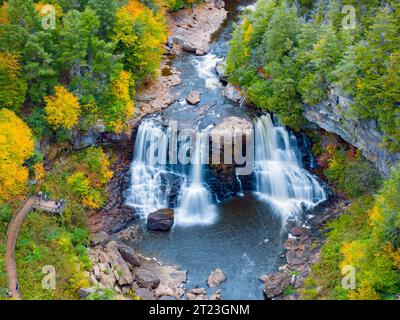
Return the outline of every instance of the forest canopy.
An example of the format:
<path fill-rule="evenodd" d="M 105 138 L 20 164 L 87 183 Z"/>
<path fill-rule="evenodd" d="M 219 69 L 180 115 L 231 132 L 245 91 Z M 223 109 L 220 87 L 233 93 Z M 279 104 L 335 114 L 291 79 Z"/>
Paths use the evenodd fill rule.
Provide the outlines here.
<path fill-rule="evenodd" d="M 304 104 L 313 106 L 327 99 L 330 90 L 334 90 L 336 94 L 348 96 L 353 102 L 351 108 L 344 116 L 375 121 L 379 129 L 385 133 L 384 145 L 394 151 L 400 151 L 400 111 L 399 107 L 400 99 L 399 81 L 400 77 L 399 61 L 400 53 L 400 10 L 399 1 L 381 1 L 377 0 L 363 1 L 299 1 L 258 0 L 255 11 L 244 13 L 244 22 L 236 26 L 227 60 L 227 71 L 230 81 L 245 88 L 248 100 L 258 106 L 278 115 L 283 123 L 295 129 L 300 129 L 304 123 L 302 113 Z M 344 5 L 352 5 L 355 10 L 356 23 L 355 28 L 342 27 L 342 21 L 349 12 L 341 13 Z"/>

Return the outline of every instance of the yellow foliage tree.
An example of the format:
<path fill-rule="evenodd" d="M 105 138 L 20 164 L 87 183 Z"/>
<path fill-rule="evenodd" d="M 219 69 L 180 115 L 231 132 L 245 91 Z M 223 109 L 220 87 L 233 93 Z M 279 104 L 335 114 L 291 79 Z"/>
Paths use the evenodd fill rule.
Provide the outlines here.
<path fill-rule="evenodd" d="M 7 2 L 3 2 L 3 3 L 0 8 L 0 24 L 7 24 L 9 21 L 7 14 Z"/>
<path fill-rule="evenodd" d="M 45 170 L 43 166 L 43 164 L 39 163 L 35 163 L 33 166 L 33 170 L 34 178 L 37 180 L 42 180 L 45 176 Z"/>
<path fill-rule="evenodd" d="M 19 60 L 17 56 L 13 54 L 5 52 L 0 52 L 0 105 L 13 110 L 17 110 L 21 107 L 25 100 L 25 98 L 27 87 L 26 81 L 20 77 L 21 66 Z"/>
<path fill-rule="evenodd" d="M 4 108 L 0 110 L 0 202 L 10 200 L 12 197 L 20 195 L 25 191 L 26 183 L 29 175 L 27 169 L 23 165 L 26 160 L 33 154 L 34 148 L 34 143 L 32 134 L 30 128 L 12 111 Z"/>
<path fill-rule="evenodd" d="M 62 86 L 58 86 L 54 87 L 55 93 L 54 95 L 45 97 L 46 106 L 45 107 L 46 117 L 47 121 L 51 124 L 56 128 L 63 128 L 70 129 L 78 123 L 79 117 L 81 111 L 81 107 L 78 98 L 71 93 L 65 88 Z"/>
<path fill-rule="evenodd" d="M 134 112 L 134 104 L 132 98 L 134 87 L 134 81 L 130 72 L 122 71 L 115 80 L 111 81 L 111 88 L 106 107 L 103 111 L 103 116 L 107 126 L 107 129 L 117 133 L 121 133 L 124 129 L 127 121 L 131 118 Z"/>

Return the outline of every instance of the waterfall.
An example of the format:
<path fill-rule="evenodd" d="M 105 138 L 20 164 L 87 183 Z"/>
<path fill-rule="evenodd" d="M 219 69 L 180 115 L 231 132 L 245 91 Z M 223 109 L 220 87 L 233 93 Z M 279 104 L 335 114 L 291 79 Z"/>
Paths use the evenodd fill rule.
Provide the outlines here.
<path fill-rule="evenodd" d="M 131 184 L 129 189 L 126 203 L 135 209 L 135 211 L 145 217 L 150 213 L 167 206 L 167 195 L 161 187 L 163 183 L 162 178 L 162 174 L 166 172 L 165 165 L 167 163 L 168 149 L 168 134 L 166 134 L 158 123 L 153 120 L 145 120 L 139 127 L 135 144 L 133 161 L 130 168 L 131 178 Z M 159 149 L 154 153 L 156 147 Z"/>
<path fill-rule="evenodd" d="M 217 210 L 212 196 L 207 186 L 204 176 L 204 170 L 208 162 L 209 150 L 209 132 L 196 132 L 195 140 L 191 149 L 191 162 L 187 178 L 184 173 L 176 192 L 176 181 L 171 189 L 170 180 L 173 175 L 177 175 L 172 166 L 168 166 L 169 151 L 177 154 L 178 150 L 168 150 L 174 144 L 170 129 L 164 129 L 156 119 L 148 119 L 143 121 L 138 130 L 134 151 L 134 157 L 131 166 L 131 184 L 127 196 L 127 204 L 133 207 L 137 213 L 145 217 L 150 213 L 161 208 L 171 207 L 169 199 L 172 188 L 177 195 L 175 222 L 179 225 L 204 225 L 213 224 L 217 218 Z M 255 145 L 255 191 L 258 196 L 272 204 L 283 217 L 287 218 L 290 214 L 295 213 L 305 206 L 310 209 L 327 198 L 324 190 L 315 177 L 305 170 L 302 166 L 300 154 L 296 153 L 296 138 L 290 135 L 284 127 L 274 125 L 269 115 L 263 115 L 254 123 Z M 181 178 L 186 166 L 178 164 L 176 168 Z M 243 196 L 241 179 L 237 176 L 237 185 L 239 189 L 239 195 Z"/>
<path fill-rule="evenodd" d="M 270 116 L 264 115 L 255 122 L 255 168 L 256 192 L 261 198 L 266 200 L 273 204 L 284 217 L 301 209 L 302 204 L 309 208 L 313 207 L 327 198 L 323 188 L 313 176 L 302 167 L 301 160 L 297 156 L 290 136 L 288 132 L 285 128 L 278 126 L 274 126 Z"/>
<path fill-rule="evenodd" d="M 202 161 L 208 159 L 208 133 L 196 133 L 196 139 L 189 180 L 190 181 L 182 190 L 182 191 L 176 216 L 176 222 L 180 225 L 205 225 L 212 224 L 215 222 L 217 215 L 215 206 L 212 203 L 212 198 L 208 189 L 206 188 L 203 175 L 203 169 L 205 161 Z"/>
<path fill-rule="evenodd" d="M 242 183 L 239 176 L 236 176 L 236 180 L 238 185 L 238 190 L 237 194 L 242 197 L 244 196 L 244 193 Z"/>

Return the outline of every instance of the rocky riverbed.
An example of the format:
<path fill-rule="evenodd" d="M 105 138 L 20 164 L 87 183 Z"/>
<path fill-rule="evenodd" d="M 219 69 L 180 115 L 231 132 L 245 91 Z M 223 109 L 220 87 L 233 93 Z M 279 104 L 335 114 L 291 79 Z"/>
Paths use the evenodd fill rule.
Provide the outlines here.
<path fill-rule="evenodd" d="M 328 222 L 338 217 L 350 205 L 350 201 L 333 196 L 328 203 L 322 204 L 320 209 L 316 208 L 316 214 L 302 227 L 295 227 L 291 228 L 286 241 L 284 242 L 283 247 L 286 251 L 285 256 L 286 264 L 280 266 L 278 272 L 266 275 L 261 275 L 259 279 L 264 283 L 264 294 L 267 299 L 288 300 L 296 300 L 301 298 L 297 290 L 304 286 L 304 281 L 311 273 L 312 265 L 319 261 L 320 257 L 320 251 L 325 239 L 324 236 L 324 229 Z"/>

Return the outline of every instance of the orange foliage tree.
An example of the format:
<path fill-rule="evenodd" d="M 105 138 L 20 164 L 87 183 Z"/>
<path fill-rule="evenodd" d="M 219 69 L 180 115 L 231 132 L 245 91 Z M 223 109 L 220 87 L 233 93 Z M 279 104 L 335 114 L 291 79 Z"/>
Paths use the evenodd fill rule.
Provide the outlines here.
<path fill-rule="evenodd" d="M 34 143 L 32 134 L 29 128 L 13 111 L 4 108 L 0 110 L 0 203 L 11 199 L 12 197 L 20 195 L 25 191 L 27 180 L 29 175 L 28 170 L 24 165 L 24 162 L 33 154 L 34 148 Z"/>

